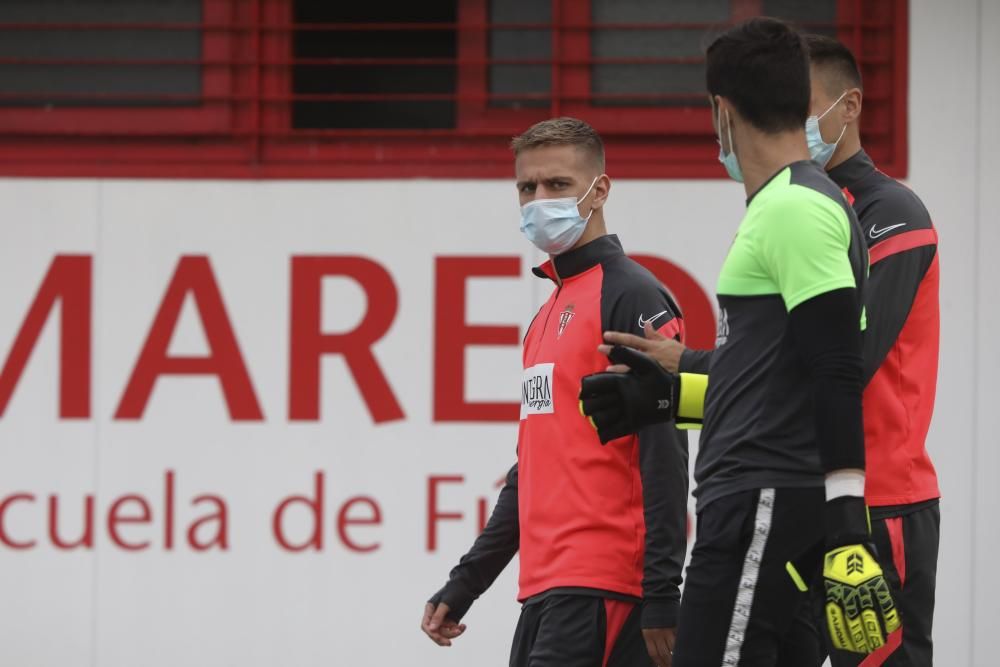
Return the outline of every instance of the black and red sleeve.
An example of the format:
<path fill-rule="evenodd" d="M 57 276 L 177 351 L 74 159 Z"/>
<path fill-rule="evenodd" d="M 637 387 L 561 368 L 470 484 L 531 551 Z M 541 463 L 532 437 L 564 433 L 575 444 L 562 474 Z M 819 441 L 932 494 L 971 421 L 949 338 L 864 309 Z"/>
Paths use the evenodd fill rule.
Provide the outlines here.
<path fill-rule="evenodd" d="M 471 548 L 451 571 L 448 582 L 429 601 L 434 605 L 444 601 L 450 608 L 448 618 L 456 622 L 461 620 L 476 599 L 486 591 L 512 559 L 519 549 L 518 482 L 518 467 L 516 463 L 507 473 L 506 482 L 499 495 L 498 501 L 484 530 L 477 538 Z"/>
<path fill-rule="evenodd" d="M 867 326 L 863 339 L 864 381 L 866 385 L 877 372 L 894 346 L 911 313 L 918 292 L 937 255 L 937 235 L 926 210 L 916 195 L 900 184 L 892 183 L 864 212 L 863 224 L 869 244 L 870 272 L 864 296 L 867 318 Z"/>
<path fill-rule="evenodd" d="M 643 580 L 642 628 L 676 627 L 679 606 L 682 569 L 686 554 L 688 479 L 688 445 L 686 433 L 676 429 L 671 422 L 647 427 L 638 432 L 640 474 L 642 483 L 646 533 Z M 683 336 L 683 323 L 678 308 L 665 289 L 650 273 L 630 260 L 624 258 L 605 266 L 601 311 L 603 330 L 630 332 L 643 336 L 643 321 L 652 321 L 654 327 L 663 334 L 681 340 Z"/>

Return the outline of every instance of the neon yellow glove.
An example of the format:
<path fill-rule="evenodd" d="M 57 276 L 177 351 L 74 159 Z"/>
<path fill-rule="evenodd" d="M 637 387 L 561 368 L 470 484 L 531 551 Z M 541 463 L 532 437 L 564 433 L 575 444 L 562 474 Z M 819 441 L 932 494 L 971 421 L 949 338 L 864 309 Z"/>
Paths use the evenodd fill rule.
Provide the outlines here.
<path fill-rule="evenodd" d="M 899 617 L 881 567 L 865 545 L 857 544 L 839 547 L 826 553 L 823 566 L 823 576 L 826 595 L 825 611 L 832 644 L 837 649 L 866 654 L 874 651 L 886 643 L 886 636 L 900 627 Z"/>
<path fill-rule="evenodd" d="M 874 549 L 868 542 L 870 535 L 870 521 L 863 497 L 843 496 L 827 502 L 824 509 L 827 532 L 827 543 L 822 572 L 825 595 L 825 613 L 832 646 L 837 649 L 864 654 L 871 653 L 885 644 L 887 636 L 901 626 L 900 619 L 882 570 L 874 555 Z M 786 569 L 799 590 L 806 592 L 808 587 L 794 564 L 788 561 Z"/>

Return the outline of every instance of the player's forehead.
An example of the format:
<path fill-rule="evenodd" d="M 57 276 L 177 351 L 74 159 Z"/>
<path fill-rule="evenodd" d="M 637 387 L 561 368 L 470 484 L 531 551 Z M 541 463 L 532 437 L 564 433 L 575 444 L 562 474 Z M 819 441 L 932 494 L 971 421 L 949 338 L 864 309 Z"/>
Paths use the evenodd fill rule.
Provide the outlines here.
<path fill-rule="evenodd" d="M 522 150 L 515 159 L 515 173 L 517 181 L 541 181 L 559 177 L 576 180 L 582 177 L 586 162 L 584 151 L 575 145 L 546 145 Z"/>

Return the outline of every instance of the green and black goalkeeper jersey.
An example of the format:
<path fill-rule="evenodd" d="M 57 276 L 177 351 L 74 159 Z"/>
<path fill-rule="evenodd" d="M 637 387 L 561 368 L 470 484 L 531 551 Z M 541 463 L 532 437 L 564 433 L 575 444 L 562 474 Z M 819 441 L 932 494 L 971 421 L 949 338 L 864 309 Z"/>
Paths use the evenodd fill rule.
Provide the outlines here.
<path fill-rule="evenodd" d="M 809 379 L 790 337 L 789 314 L 797 305 L 833 290 L 863 287 L 868 267 L 867 250 L 855 214 L 839 188 L 811 161 L 794 162 L 777 173 L 748 200 L 747 210 L 720 273 L 717 288 L 719 319 L 716 348 L 711 357 L 703 427 L 695 473 L 699 509 L 719 497 L 753 488 L 822 486 L 823 482 Z"/>

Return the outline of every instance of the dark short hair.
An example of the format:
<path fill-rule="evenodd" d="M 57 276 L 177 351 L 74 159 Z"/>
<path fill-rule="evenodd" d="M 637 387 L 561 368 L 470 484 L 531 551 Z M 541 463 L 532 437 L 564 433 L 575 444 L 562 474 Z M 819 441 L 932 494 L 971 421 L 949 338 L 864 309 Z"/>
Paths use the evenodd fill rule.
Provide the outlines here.
<path fill-rule="evenodd" d="M 861 72 L 853 53 L 843 44 L 837 40 L 827 36 L 811 34 L 804 37 L 811 63 L 816 66 L 834 73 L 844 88 L 863 88 Z"/>
<path fill-rule="evenodd" d="M 587 122 L 571 117 L 560 117 L 538 122 L 520 135 L 513 138 L 510 145 L 516 157 L 523 151 L 545 146 L 571 145 L 583 150 L 603 172 L 605 164 L 604 145 L 600 136 Z"/>
<path fill-rule="evenodd" d="M 800 34 L 787 24 L 777 19 L 757 17 L 738 24 L 715 38 L 707 50 L 706 84 L 709 93 L 727 98 L 750 124 L 761 131 L 772 133 L 802 128 L 809 114 L 810 96 L 809 63 L 805 45 Z"/>

